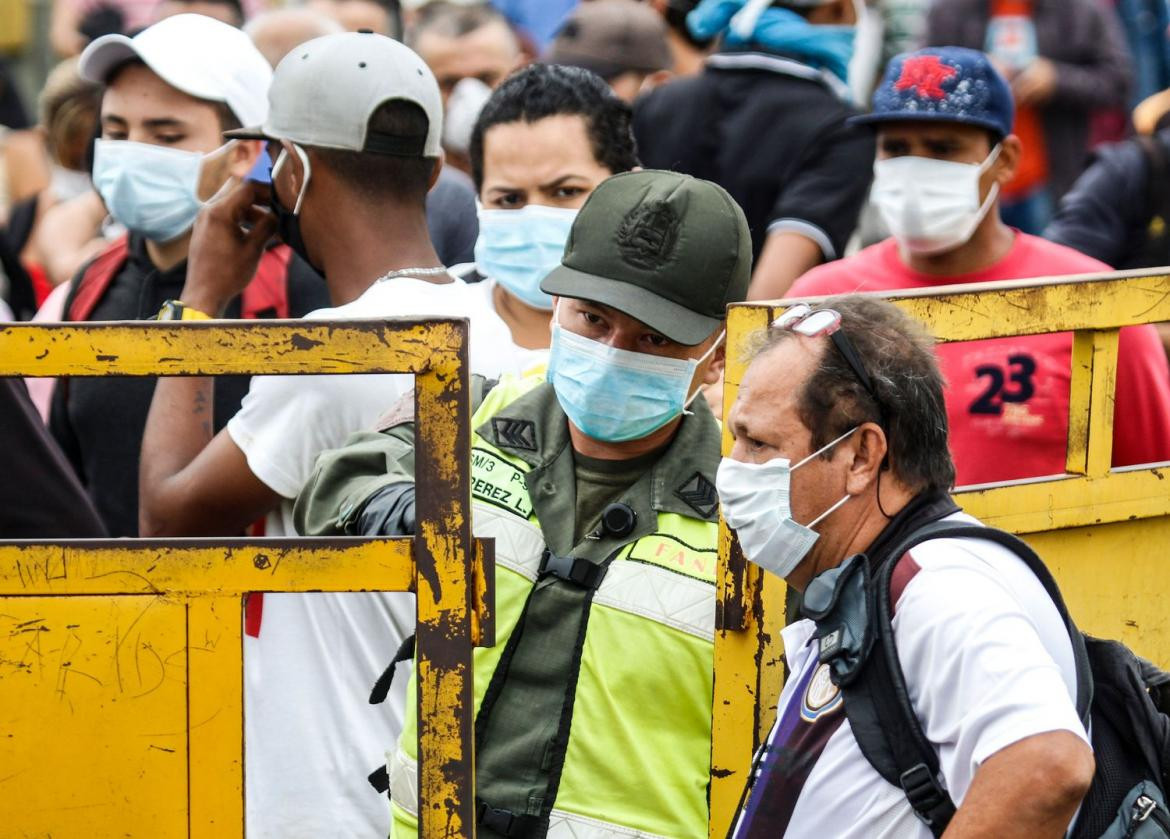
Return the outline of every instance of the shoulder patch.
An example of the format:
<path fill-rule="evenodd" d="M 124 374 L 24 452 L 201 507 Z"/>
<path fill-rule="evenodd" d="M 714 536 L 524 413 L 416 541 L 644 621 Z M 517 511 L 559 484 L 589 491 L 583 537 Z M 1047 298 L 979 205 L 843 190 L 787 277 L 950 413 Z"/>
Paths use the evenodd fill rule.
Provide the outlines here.
<path fill-rule="evenodd" d="M 910 552 L 906 552 L 897 562 L 892 572 L 889 591 L 891 617 L 895 614 L 897 605 L 908 584 L 917 574 L 921 568 Z"/>
<path fill-rule="evenodd" d="M 715 485 L 700 473 L 696 472 L 675 490 L 675 494 L 689 506 L 705 518 L 712 517 L 718 505 L 718 497 Z"/>
<path fill-rule="evenodd" d="M 627 213 L 621 222 L 617 234 L 617 244 L 623 259 L 633 266 L 644 269 L 653 269 L 669 261 L 677 243 L 681 218 L 666 202 L 657 201 L 640 205 Z"/>
<path fill-rule="evenodd" d="M 496 445 L 531 451 L 537 451 L 536 432 L 534 421 L 501 417 L 495 417 L 491 419 Z"/>

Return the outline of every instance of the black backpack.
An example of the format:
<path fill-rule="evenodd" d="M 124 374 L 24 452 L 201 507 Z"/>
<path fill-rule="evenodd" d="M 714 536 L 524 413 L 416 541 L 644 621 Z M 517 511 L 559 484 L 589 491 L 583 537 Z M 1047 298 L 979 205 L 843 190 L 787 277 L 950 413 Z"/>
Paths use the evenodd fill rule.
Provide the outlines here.
<path fill-rule="evenodd" d="M 852 668 L 841 686 L 850 727 L 865 757 L 886 781 L 904 790 L 911 807 L 937 838 L 943 833 L 956 809 L 942 783 L 936 750 L 926 738 L 912 708 L 894 642 L 890 596 L 894 568 L 905 553 L 920 542 L 941 538 L 977 538 L 996 542 L 1019 556 L 1044 586 L 1069 630 L 1077 671 L 1077 710 L 1090 733 L 1096 762 L 1094 778 L 1069 837 L 1081 839 L 1170 839 L 1170 814 L 1165 797 L 1170 786 L 1170 676 L 1139 657 L 1119 642 L 1093 638 L 1078 631 L 1067 611 L 1057 585 L 1041 559 L 1021 540 L 1001 530 L 956 522 L 935 522 L 912 533 L 887 554 L 887 559 L 874 573 L 874 585 L 870 585 L 862 665 Z M 841 625 L 818 622 L 818 635 L 827 640 Z"/>

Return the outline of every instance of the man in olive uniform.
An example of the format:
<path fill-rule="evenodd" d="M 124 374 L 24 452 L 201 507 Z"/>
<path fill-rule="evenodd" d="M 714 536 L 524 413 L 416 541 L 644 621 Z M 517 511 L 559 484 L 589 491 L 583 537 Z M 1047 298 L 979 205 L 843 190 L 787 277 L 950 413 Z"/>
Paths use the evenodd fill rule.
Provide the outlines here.
<path fill-rule="evenodd" d="M 750 276 L 751 242 L 744 214 L 722 187 L 668 171 L 640 171 L 613 176 L 595 189 L 573 224 L 561 266 L 544 279 L 542 289 L 556 298 L 548 377 L 476 383 L 471 458 L 475 536 L 496 538 L 496 647 L 474 651 L 478 744 L 476 760 L 479 835 L 488 837 L 611 836 L 705 837 L 707 830 L 717 519 L 716 475 L 721 433 L 698 389 L 722 375 L 725 306 L 745 298 Z M 296 506 L 296 523 L 303 534 L 387 535 L 413 531 L 413 431 L 408 410 L 394 410 L 385 430 L 352 436 L 346 448 L 324 454 Z M 411 706 L 404 733 L 388 765 L 395 838 L 417 833 L 415 717 Z"/>

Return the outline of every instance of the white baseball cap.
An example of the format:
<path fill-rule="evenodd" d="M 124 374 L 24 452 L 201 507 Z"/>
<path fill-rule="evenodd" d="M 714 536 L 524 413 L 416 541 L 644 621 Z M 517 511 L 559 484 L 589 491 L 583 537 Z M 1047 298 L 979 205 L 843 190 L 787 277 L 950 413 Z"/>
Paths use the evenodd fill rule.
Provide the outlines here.
<path fill-rule="evenodd" d="M 367 31 L 330 34 L 309 41 L 293 49 L 276 67 L 269 93 L 269 112 L 262 124 L 226 132 L 228 138 L 286 140 L 300 145 L 413 157 L 437 157 L 441 154 L 442 102 L 437 82 L 427 65 L 413 50 L 390 38 Z M 369 120 L 379 106 L 394 99 L 418 104 L 428 119 L 426 136 L 393 136 L 369 130 Z"/>
<path fill-rule="evenodd" d="M 248 37 L 241 30 L 207 16 L 195 14 L 180 14 L 165 19 L 143 30 L 132 38 L 119 34 L 102 36 L 88 45 L 80 56 L 79 71 L 83 78 L 105 84 L 113 70 L 130 59 L 138 59 L 169 85 L 195 98 L 226 104 L 241 124 L 248 125 L 263 121 L 268 113 L 267 93 L 273 75 L 270 66 Z"/>

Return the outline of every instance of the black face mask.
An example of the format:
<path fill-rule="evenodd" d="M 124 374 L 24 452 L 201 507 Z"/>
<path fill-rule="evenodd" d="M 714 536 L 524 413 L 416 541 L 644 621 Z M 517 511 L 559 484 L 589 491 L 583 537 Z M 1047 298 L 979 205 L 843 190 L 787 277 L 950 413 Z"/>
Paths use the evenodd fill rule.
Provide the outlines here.
<path fill-rule="evenodd" d="M 324 278 L 324 271 L 310 259 L 305 243 L 302 236 L 299 221 L 299 216 L 285 207 L 278 197 L 276 188 L 274 183 L 271 189 L 270 207 L 277 220 L 277 234 L 281 241 L 285 244 L 320 275 Z"/>
<path fill-rule="evenodd" d="M 273 175 L 280 160 L 275 160 L 269 170 L 270 194 L 270 208 L 277 219 L 277 232 L 279 239 L 310 266 L 319 275 L 324 279 L 324 271 L 310 259 L 301 231 L 298 215 L 284 206 L 279 197 Z M 302 161 L 306 168 L 305 178 L 308 177 L 307 161 L 302 156 Z"/>

